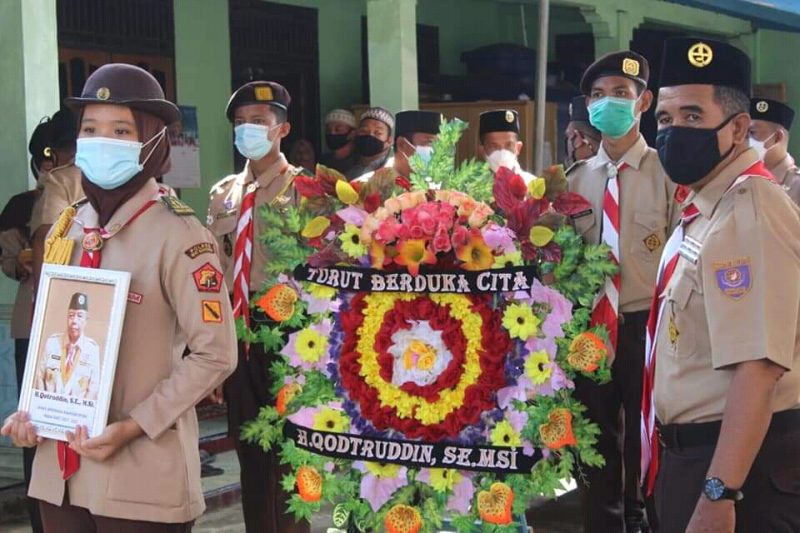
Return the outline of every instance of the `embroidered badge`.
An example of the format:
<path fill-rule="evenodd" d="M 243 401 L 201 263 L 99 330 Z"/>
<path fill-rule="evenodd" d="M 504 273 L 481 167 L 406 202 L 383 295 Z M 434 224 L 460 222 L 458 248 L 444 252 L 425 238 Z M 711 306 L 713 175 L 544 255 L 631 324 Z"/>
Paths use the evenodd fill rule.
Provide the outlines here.
<path fill-rule="evenodd" d="M 650 252 L 654 252 L 656 250 L 661 247 L 662 243 L 661 239 L 654 233 L 647 236 L 643 241 L 646 247 Z"/>
<path fill-rule="evenodd" d="M 88 252 L 93 252 L 99 250 L 103 247 L 103 240 L 99 232 L 94 231 L 87 234 L 83 237 L 82 244 L 83 249 Z"/>
<path fill-rule="evenodd" d="M 161 200 L 167 208 L 175 214 L 179 216 L 188 216 L 194 214 L 194 210 L 189 206 L 176 197 L 170 196 L 161 196 Z"/>
<path fill-rule="evenodd" d="M 128 295 L 127 300 L 132 303 L 137 304 L 141 304 L 143 299 L 143 295 L 135 292 L 130 291 Z"/>
<path fill-rule="evenodd" d="M 199 292 L 219 293 L 221 289 L 223 276 L 222 273 L 209 263 L 206 263 L 195 271 L 193 273 L 194 282 Z"/>
<path fill-rule="evenodd" d="M 676 344 L 679 337 L 679 332 L 676 325 L 674 321 L 674 316 L 671 316 L 669 321 L 668 328 L 669 340 L 673 346 Z"/>
<path fill-rule="evenodd" d="M 210 242 L 202 242 L 196 244 L 192 246 L 184 252 L 190 259 L 194 259 L 203 254 L 209 253 L 210 254 L 215 254 L 215 249 L 214 244 Z"/>
<path fill-rule="evenodd" d="M 227 210 L 232 210 L 234 206 L 233 204 L 233 200 L 231 199 L 225 199 L 223 203 L 223 207 Z"/>
<path fill-rule="evenodd" d="M 202 318 L 205 323 L 222 323 L 222 315 L 221 302 L 214 300 L 202 300 Z"/>
<path fill-rule="evenodd" d="M 750 262 L 749 258 L 742 258 L 734 261 L 722 263 L 713 263 L 718 288 L 727 296 L 735 300 L 739 299 L 750 291 L 752 284 Z"/>

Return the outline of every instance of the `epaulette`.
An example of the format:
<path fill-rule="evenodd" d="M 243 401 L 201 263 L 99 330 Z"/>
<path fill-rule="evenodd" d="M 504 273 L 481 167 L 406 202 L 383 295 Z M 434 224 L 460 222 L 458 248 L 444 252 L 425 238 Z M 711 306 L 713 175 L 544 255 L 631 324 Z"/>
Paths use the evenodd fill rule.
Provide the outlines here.
<path fill-rule="evenodd" d="M 88 198 L 84 197 L 73 204 L 70 206 L 76 210 L 83 206 L 84 205 L 89 202 Z"/>
<path fill-rule="evenodd" d="M 172 212 L 178 216 L 187 216 L 194 215 L 195 211 L 187 204 L 176 197 L 164 195 L 160 197 L 162 203 Z"/>
<path fill-rule="evenodd" d="M 576 161 L 566 169 L 565 174 L 566 175 L 568 175 L 575 169 L 586 163 L 586 160 L 579 160 L 577 161 Z"/>

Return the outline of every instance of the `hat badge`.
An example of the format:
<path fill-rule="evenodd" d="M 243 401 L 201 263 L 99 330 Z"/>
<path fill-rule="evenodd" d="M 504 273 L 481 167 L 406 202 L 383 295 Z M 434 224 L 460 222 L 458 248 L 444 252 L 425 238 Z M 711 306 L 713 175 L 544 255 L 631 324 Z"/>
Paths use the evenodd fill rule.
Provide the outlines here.
<path fill-rule="evenodd" d="M 254 89 L 255 100 L 260 101 L 271 101 L 274 99 L 273 96 L 272 88 L 268 86 L 259 86 Z"/>
<path fill-rule="evenodd" d="M 629 58 L 624 58 L 622 64 L 622 73 L 632 76 L 638 76 L 640 71 L 640 64 L 637 60 Z"/>
<path fill-rule="evenodd" d="M 107 100 L 110 98 L 111 94 L 110 90 L 106 87 L 100 87 L 96 92 L 96 97 L 100 100 Z"/>
<path fill-rule="evenodd" d="M 708 44 L 701 42 L 697 42 L 688 49 L 688 60 L 691 65 L 698 68 L 702 68 L 707 66 L 713 61 L 713 50 Z"/>
<path fill-rule="evenodd" d="M 51 147 L 48 146 L 43 149 L 43 156 L 48 158 L 52 156 L 52 151 Z"/>
<path fill-rule="evenodd" d="M 86 301 L 86 297 L 83 295 L 79 295 L 77 300 L 79 305 L 85 305 Z"/>
<path fill-rule="evenodd" d="M 509 123 L 513 123 L 514 121 L 514 114 L 512 111 L 508 110 L 505 113 L 505 120 Z"/>
<path fill-rule="evenodd" d="M 763 100 L 756 103 L 756 110 L 761 113 L 762 113 L 766 112 L 769 108 L 769 104 L 765 101 L 764 102 Z"/>

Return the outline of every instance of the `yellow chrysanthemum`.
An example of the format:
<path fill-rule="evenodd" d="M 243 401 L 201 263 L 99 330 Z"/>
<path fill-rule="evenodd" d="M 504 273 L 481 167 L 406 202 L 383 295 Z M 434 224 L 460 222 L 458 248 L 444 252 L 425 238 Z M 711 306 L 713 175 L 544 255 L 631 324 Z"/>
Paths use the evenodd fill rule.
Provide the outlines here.
<path fill-rule="evenodd" d="M 313 416 L 313 429 L 318 431 L 335 432 L 340 433 L 350 431 L 350 420 L 344 412 L 328 407 L 322 407 L 318 413 Z"/>
<path fill-rule="evenodd" d="M 546 190 L 546 179 L 539 177 L 537 177 L 529 182 L 528 187 L 529 192 L 534 199 L 540 199 L 544 197 Z"/>
<path fill-rule="evenodd" d="M 311 282 L 305 284 L 305 290 L 312 296 L 316 298 L 329 300 L 334 298 L 337 292 L 335 288 L 330 287 Z"/>
<path fill-rule="evenodd" d="M 546 351 L 540 350 L 530 355 L 524 365 L 525 373 L 535 385 L 540 385 L 546 382 L 552 374 L 552 367 L 547 364 L 550 362 L 549 356 Z"/>
<path fill-rule="evenodd" d="M 400 470 L 401 466 L 396 464 L 369 462 L 364 462 L 366 469 L 377 478 L 396 478 Z"/>
<path fill-rule="evenodd" d="M 503 268 L 515 266 L 523 266 L 523 260 L 522 255 L 520 251 L 516 251 L 501 255 L 496 257 L 494 261 L 493 268 Z"/>
<path fill-rule="evenodd" d="M 310 328 L 307 328 L 298 332 L 296 340 L 295 350 L 301 360 L 307 363 L 316 363 L 325 354 L 328 348 L 328 341 L 327 337 Z"/>
<path fill-rule="evenodd" d="M 365 255 L 368 249 L 361 241 L 360 232 L 359 228 L 351 224 L 345 224 L 345 231 L 338 237 L 342 244 L 341 247 L 343 251 L 351 257 L 355 258 L 359 258 Z"/>
<path fill-rule="evenodd" d="M 456 485 L 462 480 L 462 476 L 456 469 L 450 469 L 430 468 L 430 485 L 438 492 L 452 491 L 455 485 Z"/>
<path fill-rule="evenodd" d="M 523 304 L 515 303 L 508 306 L 504 313 L 502 323 L 512 338 L 518 338 L 522 340 L 526 340 L 538 333 L 538 327 L 541 321 L 533 312 L 531 307 Z"/>
<path fill-rule="evenodd" d="M 506 447 L 517 447 L 522 445 L 521 435 L 515 431 L 509 420 L 502 420 L 496 424 L 492 431 L 491 430 L 490 438 L 492 445 Z"/>

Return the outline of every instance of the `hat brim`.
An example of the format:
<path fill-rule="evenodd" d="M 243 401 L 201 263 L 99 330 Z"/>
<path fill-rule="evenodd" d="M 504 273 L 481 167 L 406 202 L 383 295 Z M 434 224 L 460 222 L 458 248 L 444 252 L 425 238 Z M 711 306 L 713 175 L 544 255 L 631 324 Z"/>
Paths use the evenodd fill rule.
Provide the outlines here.
<path fill-rule="evenodd" d="M 166 100 L 128 100 L 124 101 L 114 100 L 104 100 L 93 98 L 67 97 L 64 102 L 71 110 L 76 111 L 88 105 L 95 104 L 103 104 L 120 105 L 141 111 L 149 113 L 163 120 L 167 126 L 180 121 L 181 115 L 179 108 L 173 103 Z"/>

